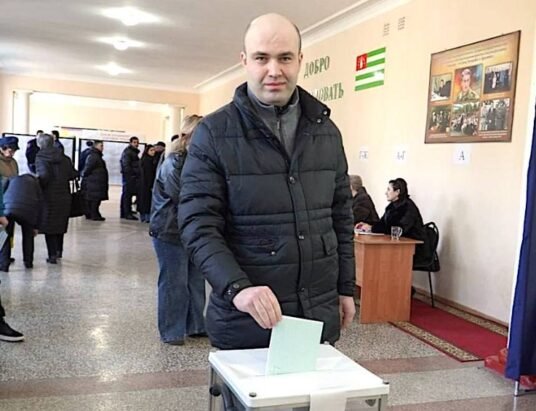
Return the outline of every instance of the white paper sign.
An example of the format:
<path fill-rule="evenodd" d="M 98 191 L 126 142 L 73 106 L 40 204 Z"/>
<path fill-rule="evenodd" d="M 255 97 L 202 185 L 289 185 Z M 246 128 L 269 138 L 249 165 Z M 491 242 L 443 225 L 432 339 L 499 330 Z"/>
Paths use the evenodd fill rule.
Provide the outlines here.
<path fill-rule="evenodd" d="M 398 146 L 394 148 L 394 160 L 396 163 L 403 164 L 407 163 L 408 155 L 408 151 L 406 146 Z"/>
<path fill-rule="evenodd" d="M 362 161 L 367 161 L 369 158 L 369 151 L 367 147 L 361 147 L 359 151 L 359 160 Z"/>
<path fill-rule="evenodd" d="M 471 160 L 471 146 L 469 145 L 465 145 L 459 144 L 461 145 L 456 145 L 453 154 L 453 160 L 454 164 L 465 165 L 466 165 L 470 164 Z"/>

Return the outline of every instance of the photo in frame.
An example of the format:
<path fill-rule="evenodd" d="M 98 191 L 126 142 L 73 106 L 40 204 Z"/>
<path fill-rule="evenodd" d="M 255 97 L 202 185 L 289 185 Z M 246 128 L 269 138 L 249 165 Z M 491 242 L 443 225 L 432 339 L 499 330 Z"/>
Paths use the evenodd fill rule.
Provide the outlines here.
<path fill-rule="evenodd" d="M 425 143 L 511 142 L 512 129 L 520 36 L 520 31 L 518 31 L 441 52 L 432 54 L 431 58 Z"/>

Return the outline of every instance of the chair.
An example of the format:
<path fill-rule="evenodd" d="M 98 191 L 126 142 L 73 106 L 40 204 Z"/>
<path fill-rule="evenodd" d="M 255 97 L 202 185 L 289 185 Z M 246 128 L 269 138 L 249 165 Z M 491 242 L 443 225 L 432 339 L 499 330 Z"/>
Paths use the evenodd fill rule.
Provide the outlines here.
<path fill-rule="evenodd" d="M 439 230 L 434 222 L 430 222 L 424 225 L 426 236 L 423 246 L 425 247 L 426 253 L 426 258 L 421 261 L 414 264 L 413 269 L 415 271 L 419 271 L 428 272 L 428 277 L 430 290 L 431 302 L 432 307 L 436 307 L 435 306 L 431 273 L 440 271 L 440 264 L 437 252 L 437 248 L 439 240 Z"/>

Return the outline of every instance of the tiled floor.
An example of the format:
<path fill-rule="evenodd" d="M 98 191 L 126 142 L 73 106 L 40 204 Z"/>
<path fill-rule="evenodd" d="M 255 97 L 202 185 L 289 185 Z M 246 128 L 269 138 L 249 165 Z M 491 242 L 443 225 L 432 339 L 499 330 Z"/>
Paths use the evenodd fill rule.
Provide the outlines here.
<path fill-rule="evenodd" d="M 18 245 L 14 255 L 17 260 L 8 274 L 1 273 L 0 292 L 11 324 L 25 333 L 26 341 L 21 344 L 0 343 L 0 410 L 185 410 L 207 410 L 207 358 L 210 347 L 207 340 L 188 340 L 184 347 L 170 346 L 160 343 L 156 327 L 156 290 L 157 268 L 146 224 L 119 220 L 116 200 L 104 205 L 105 223 L 91 222 L 80 219 L 71 221 L 70 231 L 65 240 L 64 260 L 58 266 L 46 265 L 44 240 L 41 236 L 36 239 L 36 256 L 33 270 L 24 270 Z M 389 409 L 398 411 L 473 410 L 492 411 L 536 409 L 536 396 L 528 396 L 514 400 L 512 383 L 482 367 L 482 363 L 459 363 L 390 325 L 360 325 L 355 323 L 337 345 L 338 349 L 390 382 Z"/>

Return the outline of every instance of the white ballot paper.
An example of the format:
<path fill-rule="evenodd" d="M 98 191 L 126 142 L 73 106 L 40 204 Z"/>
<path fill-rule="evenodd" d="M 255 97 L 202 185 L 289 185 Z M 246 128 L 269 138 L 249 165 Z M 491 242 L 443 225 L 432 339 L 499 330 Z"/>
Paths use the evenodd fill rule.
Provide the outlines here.
<path fill-rule="evenodd" d="M 316 370 L 316 363 L 318 355 L 323 326 L 322 322 L 287 316 L 282 316 L 282 320 L 273 328 L 270 341 L 266 365 L 266 375 L 293 373 L 312 371 Z"/>

